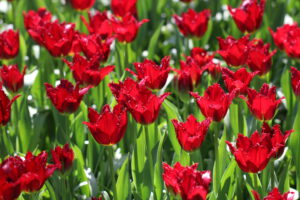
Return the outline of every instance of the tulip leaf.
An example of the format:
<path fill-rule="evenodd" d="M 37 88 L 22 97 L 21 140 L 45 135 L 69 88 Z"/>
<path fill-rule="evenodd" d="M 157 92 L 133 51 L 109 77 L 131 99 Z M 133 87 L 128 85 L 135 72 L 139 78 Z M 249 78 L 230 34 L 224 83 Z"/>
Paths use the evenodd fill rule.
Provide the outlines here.
<path fill-rule="evenodd" d="M 128 163 L 128 157 L 127 157 L 122 166 L 118 175 L 117 184 L 116 182 L 117 193 L 118 199 L 123 200 L 127 199 L 130 193 L 130 182 L 128 168 L 129 170 Z"/>
<path fill-rule="evenodd" d="M 163 21 L 157 28 L 153 35 L 152 36 L 149 43 L 148 50 L 148 58 L 150 59 L 154 59 L 155 51 L 158 45 L 158 40 L 161 32 L 161 28 L 163 24 Z"/>

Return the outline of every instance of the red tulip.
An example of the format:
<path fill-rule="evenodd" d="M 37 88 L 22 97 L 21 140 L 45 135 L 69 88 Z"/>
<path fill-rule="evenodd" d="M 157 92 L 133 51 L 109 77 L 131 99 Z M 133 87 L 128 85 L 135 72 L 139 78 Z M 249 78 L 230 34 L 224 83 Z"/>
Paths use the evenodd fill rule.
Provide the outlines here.
<path fill-rule="evenodd" d="M 134 65 L 137 72 L 137 74 L 133 72 L 129 69 L 125 69 L 128 71 L 138 78 L 140 80 L 145 79 L 146 83 L 146 86 L 152 89 L 161 89 L 165 84 L 167 80 L 169 71 L 170 71 L 170 67 L 169 63 L 171 57 L 167 56 L 161 60 L 161 64 L 157 65 L 156 63 L 151 60 L 146 59 L 141 63 L 136 62 Z"/>
<path fill-rule="evenodd" d="M 294 67 L 291 67 L 291 82 L 293 90 L 296 96 L 300 96 L 300 70 L 298 70 Z"/>
<path fill-rule="evenodd" d="M 231 36 L 229 36 L 225 39 L 218 37 L 219 45 L 220 50 L 218 52 L 226 62 L 228 65 L 233 66 L 240 66 L 245 64 L 248 57 L 248 49 L 249 39 L 249 35 L 247 35 L 237 40 Z"/>
<path fill-rule="evenodd" d="M 246 94 L 251 81 L 252 81 L 253 77 L 259 72 L 255 72 L 251 73 L 247 72 L 246 68 L 241 68 L 239 69 L 235 72 L 232 71 L 227 68 L 222 68 L 222 76 L 226 87 L 229 92 L 236 90 L 238 93 L 239 94 Z"/>
<path fill-rule="evenodd" d="M 180 0 L 181 2 L 188 3 L 192 2 L 194 0 Z"/>
<path fill-rule="evenodd" d="M 276 32 L 269 28 L 269 30 L 274 40 L 274 42 L 279 49 L 283 50 L 285 48 L 285 44 L 288 43 L 289 37 L 292 32 L 297 31 L 299 29 L 296 23 L 292 25 L 286 24 L 281 27 L 277 28 Z"/>
<path fill-rule="evenodd" d="M 10 120 L 11 106 L 14 101 L 19 97 L 21 96 L 19 95 L 18 95 L 14 97 L 10 100 L 9 99 L 4 92 L 2 88 L 2 85 L 0 85 L 0 108 L 1 106 L 0 113 L 0 126 L 5 126 L 8 122 Z"/>
<path fill-rule="evenodd" d="M 218 80 L 222 72 L 222 68 L 220 64 L 221 63 L 215 63 L 212 61 L 209 62 L 202 67 L 203 72 L 204 71 L 207 71 L 209 75 L 210 74 L 214 80 Z"/>
<path fill-rule="evenodd" d="M 65 144 L 62 149 L 60 146 L 57 146 L 55 149 L 51 150 L 52 158 L 53 161 L 57 169 L 58 169 L 63 172 L 64 172 L 71 168 L 73 163 L 74 158 L 74 154 L 73 150 L 69 147 L 69 144 Z"/>
<path fill-rule="evenodd" d="M 122 19 L 113 18 L 111 19 L 112 21 L 113 33 L 114 31 L 115 36 L 118 40 L 120 42 L 124 42 L 129 43 L 133 41 L 136 37 L 139 29 L 141 25 L 149 21 L 148 19 L 143 19 L 142 21 L 138 22 L 134 16 L 129 14 L 125 15 Z"/>
<path fill-rule="evenodd" d="M 12 65 L 8 66 L 4 65 L 3 66 L 0 70 L 0 75 L 3 85 L 9 90 L 13 92 L 17 92 L 19 89 L 23 87 L 24 81 L 24 77 L 27 66 L 24 67 L 22 73 L 20 73 L 20 72 L 17 65 Z"/>
<path fill-rule="evenodd" d="M 239 8 L 236 8 L 232 9 L 231 6 L 228 6 L 229 11 L 233 18 L 237 26 L 241 32 L 252 32 L 258 29 L 261 25 L 264 12 L 265 4 L 265 0 L 260 0 L 260 2 L 257 1 L 259 0 L 243 0 L 243 2 Z"/>
<path fill-rule="evenodd" d="M 187 118 L 187 122 L 179 122 L 173 118 L 172 122 L 175 128 L 177 138 L 180 144 L 185 151 L 192 151 L 200 147 L 204 140 L 210 125 L 211 121 L 210 119 L 207 119 L 202 122 L 197 122 L 197 119 L 192 115 L 191 115 Z"/>
<path fill-rule="evenodd" d="M 111 65 L 112 66 L 107 66 L 103 68 L 99 68 L 98 59 L 99 58 L 95 58 L 91 60 L 90 61 L 86 59 L 78 54 L 74 54 L 76 55 L 73 58 L 73 62 L 68 62 L 70 61 L 64 60 L 64 61 L 70 68 L 76 81 L 80 84 L 97 86 L 108 74 L 114 70 L 115 66 Z"/>
<path fill-rule="evenodd" d="M 127 123 L 127 112 L 123 105 L 119 104 L 114 107 L 113 111 L 111 111 L 109 105 L 105 104 L 102 109 L 102 111 L 99 115 L 94 109 L 90 108 L 89 107 L 89 112 L 88 116 L 90 122 L 82 122 L 86 125 L 87 125 L 95 140 L 100 144 L 106 145 L 110 145 L 117 144 L 123 137 L 126 131 Z"/>
<path fill-rule="evenodd" d="M 259 75 L 263 75 L 270 71 L 271 65 L 272 57 L 276 52 L 276 50 L 275 50 L 270 53 L 269 54 L 269 50 L 270 44 L 266 44 L 264 45 L 263 41 L 259 39 L 260 40 L 254 40 L 249 43 L 249 49 L 247 63 L 247 64 L 252 72 L 257 71 L 259 72 Z"/>
<path fill-rule="evenodd" d="M 114 83 L 110 83 L 109 86 L 113 94 L 119 103 L 124 104 L 128 109 L 132 115 L 135 120 L 139 123 L 144 124 L 149 124 L 154 122 L 158 116 L 161 105 L 164 100 L 170 93 L 166 93 L 158 97 L 151 92 L 145 85 L 145 79 L 138 83 L 128 77 L 124 82 L 119 82 L 119 84 Z"/>
<path fill-rule="evenodd" d="M 262 88 L 261 86 L 260 92 L 257 92 L 256 90 L 248 88 L 247 92 L 248 94 L 248 100 L 244 97 L 242 98 L 246 101 L 249 108 L 252 113 L 257 119 L 265 121 L 267 120 L 271 120 L 274 116 L 276 110 L 278 106 L 281 102 L 281 99 L 276 99 L 276 87 L 271 87 L 270 88 L 268 84 L 263 84 Z"/>
<path fill-rule="evenodd" d="M 279 188 L 275 188 L 262 200 L 294 200 L 295 196 L 294 192 L 290 192 L 290 191 L 283 194 L 280 193 L 278 189 Z M 252 192 L 255 198 L 255 200 L 261 200 L 261 199 L 259 195 L 256 191 L 252 190 Z"/>
<path fill-rule="evenodd" d="M 190 93 L 195 99 L 203 115 L 207 118 L 211 118 L 215 121 L 221 121 L 225 116 L 230 105 L 232 101 L 235 96 L 236 91 L 235 90 L 227 94 L 224 91 L 220 86 L 219 84 L 215 84 L 207 88 L 203 97 L 199 96 L 197 92 L 192 92 Z"/>
<path fill-rule="evenodd" d="M 208 22 L 211 15 L 211 11 L 207 9 L 197 13 L 195 10 L 191 9 L 190 8 L 187 12 L 182 14 L 182 16 L 175 15 L 173 16 L 178 27 L 180 31 L 184 36 L 188 36 L 201 37 L 205 34 L 206 31 L 208 26 Z"/>
<path fill-rule="evenodd" d="M 45 83 L 45 85 L 48 98 L 49 97 L 53 104 L 59 112 L 66 113 L 71 113 L 75 112 L 78 108 L 83 97 L 88 91 L 91 87 L 88 87 L 80 89 L 78 84 L 76 84 L 75 88 L 69 81 L 65 80 L 62 79 L 59 85 L 55 88 L 51 85 L 47 83 Z"/>
<path fill-rule="evenodd" d="M 96 0 L 69 0 L 71 4 L 71 6 L 75 9 L 80 10 L 91 9 L 89 8 L 93 7 L 94 4 Z"/>
<path fill-rule="evenodd" d="M 91 197 L 93 198 L 90 200 L 102 200 L 102 199 L 101 195 L 99 198 L 95 197 Z"/>
<path fill-rule="evenodd" d="M 198 47 L 194 47 L 191 51 L 191 58 L 195 60 L 194 61 L 200 66 L 203 66 L 208 63 L 214 58 L 214 54 L 212 55 L 208 54 L 204 49 Z"/>
<path fill-rule="evenodd" d="M 197 171 L 198 163 L 196 163 L 191 166 L 183 167 L 178 161 L 173 168 L 166 163 L 163 163 L 163 167 L 164 171 L 163 175 L 163 179 L 168 190 L 175 194 L 175 195 L 179 194 L 183 200 L 206 200 L 206 197 L 209 191 L 209 187 L 211 180 L 211 171 Z"/>
<path fill-rule="evenodd" d="M 13 58 L 17 56 L 19 51 L 19 32 L 11 29 L 6 31 L 5 31 L 0 34 L 0 59 L 9 59 Z"/>
<path fill-rule="evenodd" d="M 137 7 L 136 9 L 137 0 L 125 0 L 127 1 L 121 0 L 111 0 L 111 8 L 113 12 L 115 15 L 123 17 L 129 13 L 134 16 L 136 17 L 137 15 Z"/>
<path fill-rule="evenodd" d="M 39 8 L 38 11 L 35 11 L 31 10 L 26 13 L 26 12 L 23 13 L 24 19 L 24 25 L 27 30 L 34 29 L 39 26 L 42 26 L 46 24 L 46 23 L 50 23 L 52 18 L 52 14 L 45 8 Z"/>

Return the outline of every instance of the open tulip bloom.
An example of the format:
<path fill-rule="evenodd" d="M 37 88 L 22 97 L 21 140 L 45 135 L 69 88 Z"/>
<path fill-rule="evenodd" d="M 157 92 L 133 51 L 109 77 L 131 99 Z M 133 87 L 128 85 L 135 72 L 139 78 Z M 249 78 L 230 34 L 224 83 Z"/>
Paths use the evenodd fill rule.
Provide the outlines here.
<path fill-rule="evenodd" d="M 291 191 L 285 192 L 287 193 L 281 194 L 280 191 L 279 192 L 278 188 L 274 188 L 263 200 L 294 200 L 295 196 L 295 193 Z M 260 196 L 254 189 L 252 192 L 255 199 L 256 200 L 262 200 L 260 197 Z"/>

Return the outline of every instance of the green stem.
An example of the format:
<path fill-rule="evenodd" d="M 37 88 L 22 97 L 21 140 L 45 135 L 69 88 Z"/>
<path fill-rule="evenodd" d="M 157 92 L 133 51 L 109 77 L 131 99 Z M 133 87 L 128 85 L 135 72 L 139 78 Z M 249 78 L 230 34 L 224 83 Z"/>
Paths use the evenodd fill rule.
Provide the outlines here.
<path fill-rule="evenodd" d="M 115 174 L 113 161 L 114 157 L 114 151 L 112 146 L 108 146 L 107 149 L 108 147 L 109 154 L 109 158 L 110 170 L 112 182 L 113 192 L 113 196 L 114 198 L 112 199 L 118 200 L 116 186 Z"/>
<path fill-rule="evenodd" d="M 254 173 L 253 172 L 254 180 L 254 188 L 258 193 L 260 190 L 258 183 L 258 174 Z"/>
<path fill-rule="evenodd" d="M 275 173 L 274 175 L 275 171 L 274 164 L 275 164 L 273 159 L 271 160 L 270 161 L 270 169 L 271 183 L 271 188 L 274 188 L 275 186 L 275 175 L 274 177 Z"/>
<path fill-rule="evenodd" d="M 244 133 L 244 123 L 243 116 L 244 118 L 243 111 L 243 105 L 241 101 L 238 101 L 237 105 L 238 103 L 238 127 L 239 133 L 246 135 L 246 133 Z"/>
<path fill-rule="evenodd" d="M 1 127 L 2 136 L 4 144 L 6 148 L 6 150 L 9 155 L 13 155 L 14 153 L 14 149 L 9 137 L 6 131 L 5 127 Z"/>
<path fill-rule="evenodd" d="M 147 153 L 149 155 L 147 155 L 148 157 L 150 170 L 150 174 L 151 184 L 153 184 L 153 179 L 154 175 L 153 164 L 152 154 L 150 146 L 150 137 L 148 129 L 148 126 L 146 125 L 145 124 L 144 128 L 146 136 Z"/>
<path fill-rule="evenodd" d="M 220 129 L 220 123 L 218 122 L 214 122 L 214 143 L 215 159 L 215 174 L 216 180 L 220 180 L 219 179 L 220 175 L 219 168 L 220 164 L 218 163 L 220 163 L 218 150 L 219 144 L 218 138 Z M 218 191 L 219 189 L 219 181 L 217 181 L 215 184 L 216 188 L 215 191 Z"/>

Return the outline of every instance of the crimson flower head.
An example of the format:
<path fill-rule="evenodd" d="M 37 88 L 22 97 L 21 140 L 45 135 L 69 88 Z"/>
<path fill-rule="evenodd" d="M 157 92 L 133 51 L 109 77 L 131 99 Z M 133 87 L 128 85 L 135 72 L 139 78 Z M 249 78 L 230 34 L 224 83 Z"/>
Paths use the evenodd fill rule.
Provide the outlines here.
<path fill-rule="evenodd" d="M 237 26 L 241 32 L 252 32 L 258 29 L 261 25 L 264 12 L 265 4 L 265 0 L 260 0 L 260 2 L 257 1 L 259 0 L 243 0 L 243 2 L 239 8 L 231 8 L 231 6 L 228 6 L 229 11 L 233 18 Z"/>
<path fill-rule="evenodd" d="M 118 16 L 123 17 L 129 13 L 134 16 L 136 17 L 137 15 L 137 7 L 136 9 L 137 0 L 125 0 L 127 1 L 121 0 L 111 0 L 111 8 L 114 14 Z"/>
<path fill-rule="evenodd" d="M 71 5 L 74 9 L 81 10 L 90 9 L 94 4 L 96 0 L 69 0 L 71 4 Z"/>
<path fill-rule="evenodd" d="M 175 119 L 171 120 L 174 126 L 176 132 L 177 138 L 180 144 L 185 151 L 192 151 L 200 147 L 204 140 L 210 125 L 211 121 L 211 119 L 207 119 L 202 122 L 197 122 L 197 119 L 192 115 L 191 115 L 187 118 L 187 122 L 179 122 Z"/>
<path fill-rule="evenodd" d="M 252 72 L 257 71 L 259 72 L 259 75 L 263 75 L 270 71 L 271 65 L 272 57 L 276 52 L 276 50 L 269 52 L 269 50 L 270 44 L 264 44 L 262 40 L 260 38 L 258 41 L 258 39 L 250 42 L 248 47 L 249 47 L 248 57 L 247 62 L 247 64 Z"/>
<path fill-rule="evenodd" d="M 219 48 L 218 52 L 226 62 L 228 65 L 233 66 L 240 66 L 245 64 L 247 60 L 248 56 L 248 51 L 249 35 L 247 35 L 237 40 L 231 36 L 229 36 L 225 39 L 223 39 L 219 37 L 217 38 L 219 43 Z"/>
<path fill-rule="evenodd" d="M 222 77 L 224 81 L 226 87 L 228 91 L 232 91 L 237 90 L 237 93 L 240 94 L 246 94 L 251 81 L 252 81 L 253 77 L 259 72 L 255 72 L 251 73 L 247 72 L 246 68 L 241 68 L 239 69 L 235 72 L 232 71 L 227 68 L 222 68 Z"/>
<path fill-rule="evenodd" d="M 73 163 L 74 158 L 74 154 L 73 150 L 69 147 L 69 144 L 65 144 L 62 149 L 60 146 L 57 146 L 55 149 L 51 150 L 52 158 L 53 161 L 55 165 L 60 171 L 64 172 L 71 168 Z"/>
<path fill-rule="evenodd" d="M 230 92 L 229 94 L 226 94 L 219 84 L 215 84 L 207 88 L 205 92 L 203 97 L 199 96 L 197 92 L 192 92 L 190 93 L 195 99 L 203 115 L 207 118 L 212 118 L 214 122 L 215 121 L 221 121 L 225 116 L 230 105 L 232 101 L 235 96 L 236 92 L 235 90 Z"/>
<path fill-rule="evenodd" d="M 26 12 L 23 13 L 24 19 L 24 25 L 27 30 L 34 29 L 39 26 L 42 26 L 47 23 L 51 22 L 52 16 L 52 15 L 47 9 L 43 8 L 39 8 L 38 11 L 35 11 L 31 10 L 26 13 Z"/>
<path fill-rule="evenodd" d="M 190 166 L 184 167 L 177 161 L 173 168 L 166 163 L 163 163 L 163 167 L 164 171 L 162 176 L 166 186 L 169 191 L 176 195 L 180 195 L 184 200 L 195 200 L 193 199 L 202 200 L 206 200 L 206 197 L 209 191 L 209 187 L 211 180 L 211 171 L 197 171 L 198 163 L 196 163 Z"/>
<path fill-rule="evenodd" d="M 295 195 L 294 192 L 291 192 L 289 191 L 283 194 L 281 194 L 279 190 L 277 189 L 279 188 L 274 188 L 263 200 L 294 200 Z M 262 200 L 257 192 L 253 190 L 250 192 L 252 192 L 255 199 L 256 200 Z"/>
<path fill-rule="evenodd" d="M 191 51 L 191 58 L 194 59 L 195 62 L 200 66 L 202 66 L 210 62 L 214 57 L 214 55 L 207 54 L 209 53 L 203 49 L 199 47 L 194 47 Z"/>
<path fill-rule="evenodd" d="M 126 108 L 121 104 L 117 104 L 114 108 L 112 112 L 108 104 L 104 105 L 100 114 L 95 111 L 94 109 L 90 108 L 89 109 L 88 117 L 90 122 L 82 122 L 86 125 L 87 125 L 95 140 L 100 144 L 106 145 L 110 145 L 117 144 L 123 137 L 126 131 L 127 123 L 127 113 Z"/>
<path fill-rule="evenodd" d="M 211 15 L 211 11 L 207 9 L 197 13 L 194 9 L 189 9 L 185 14 L 184 12 L 181 16 L 175 15 L 173 16 L 178 27 L 180 31 L 184 36 L 201 37 L 205 34 L 206 31 L 208 26 L 208 22 Z"/>
<path fill-rule="evenodd" d="M 112 24 L 113 30 L 115 36 L 119 42 L 124 42 L 129 43 L 133 41 L 136 38 L 138 31 L 142 24 L 143 24 L 150 21 L 148 19 L 144 19 L 141 21 L 137 21 L 137 20 L 134 16 L 129 13 L 120 19 L 114 18 L 110 19 L 112 20 Z"/>
<path fill-rule="evenodd" d="M 192 2 L 194 0 L 180 0 L 181 2 L 188 3 Z"/>
<path fill-rule="evenodd" d="M 101 195 L 99 198 L 95 197 L 91 197 L 93 198 L 90 200 L 102 200 L 102 199 Z"/>
<path fill-rule="evenodd" d="M 276 88 L 275 86 L 271 87 L 267 84 L 263 84 L 259 92 L 253 89 L 248 88 L 247 92 L 248 94 L 248 100 L 244 97 L 242 98 L 246 101 L 249 108 L 252 113 L 257 119 L 265 121 L 267 120 L 271 120 L 274 116 L 276 110 L 281 102 L 281 99 L 276 99 Z"/>
<path fill-rule="evenodd" d="M 2 88 L 2 85 L 0 85 L 0 108 L 1 106 L 0 113 L 0 126 L 5 126 L 8 122 L 10 120 L 11 106 L 14 101 L 19 97 L 21 96 L 19 95 L 18 95 L 12 98 L 11 100 L 7 97 Z"/>
<path fill-rule="evenodd" d="M 19 70 L 17 64 L 13 65 L 9 65 L 11 66 L 2 65 L 4 66 L 0 69 L 0 75 L 3 85 L 9 90 L 13 92 L 17 92 L 19 89 L 23 87 L 24 82 L 24 78 L 25 72 L 27 67 L 25 66 L 21 74 Z"/>
<path fill-rule="evenodd" d="M 167 80 L 169 71 L 170 71 L 170 66 L 169 64 L 170 58 L 169 56 L 165 56 L 161 61 L 161 65 L 157 65 L 154 61 L 146 59 L 141 63 L 136 62 L 134 65 L 137 73 L 132 72 L 130 69 L 125 69 L 128 71 L 138 78 L 140 80 L 145 79 L 146 83 L 145 82 L 146 86 L 152 89 L 161 89 L 165 84 Z"/>
<path fill-rule="evenodd" d="M 285 44 L 289 42 L 289 36 L 290 36 L 292 32 L 296 31 L 297 32 L 299 28 L 298 27 L 296 23 L 295 23 L 291 25 L 289 24 L 285 24 L 281 27 L 278 27 L 275 33 L 270 27 L 269 30 L 273 38 L 274 42 L 279 49 L 284 50 L 285 46 Z"/>
<path fill-rule="evenodd" d="M 70 61 L 64 60 L 64 61 L 70 68 L 73 73 L 73 76 L 78 83 L 85 85 L 90 85 L 97 86 L 108 74 L 114 70 L 115 66 L 112 65 L 101 68 L 100 67 L 98 63 L 98 59 L 96 56 L 93 60 L 88 60 L 78 54 L 74 54 L 76 55 L 73 58 L 73 62 L 68 62 Z"/>
<path fill-rule="evenodd" d="M 202 67 L 203 72 L 204 71 L 207 71 L 209 75 L 210 74 L 214 80 L 218 80 L 222 72 L 222 68 L 220 64 L 221 63 L 215 63 L 212 61 L 209 62 Z"/>
<path fill-rule="evenodd" d="M 166 93 L 158 97 L 151 92 L 145 85 L 145 79 L 138 83 L 128 77 L 124 82 L 119 82 L 119 84 L 114 83 L 110 83 L 109 86 L 113 94 L 118 102 L 125 105 L 125 106 L 129 111 L 137 122 L 143 124 L 151 124 L 157 119 L 161 105 L 165 98 L 171 93 Z"/>
<path fill-rule="evenodd" d="M 0 34 L 0 59 L 9 59 L 13 58 L 17 56 L 19 51 L 19 32 L 11 29 L 6 31 L 5 31 Z"/>
<path fill-rule="evenodd" d="M 53 86 L 47 83 L 45 83 L 46 93 L 47 91 L 47 96 L 49 97 L 53 104 L 59 112 L 66 113 L 71 113 L 75 112 L 78 108 L 83 97 L 88 91 L 91 87 L 87 87 L 80 89 L 78 84 L 74 87 L 71 82 L 62 79 L 57 87 L 53 87 Z"/>
<path fill-rule="evenodd" d="M 294 67 L 291 67 L 291 82 L 293 90 L 296 96 L 300 96 L 300 70 L 298 70 Z"/>

